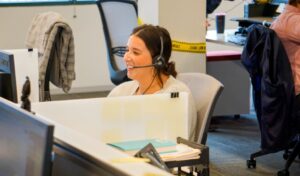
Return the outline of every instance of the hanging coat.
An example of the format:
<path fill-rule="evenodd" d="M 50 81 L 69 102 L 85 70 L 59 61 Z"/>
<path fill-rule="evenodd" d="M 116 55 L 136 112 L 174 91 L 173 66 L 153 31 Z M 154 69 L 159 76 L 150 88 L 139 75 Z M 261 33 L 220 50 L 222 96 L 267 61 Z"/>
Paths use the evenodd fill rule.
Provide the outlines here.
<path fill-rule="evenodd" d="M 242 63 L 249 73 L 250 75 L 253 88 L 253 97 L 255 109 L 257 116 L 261 133 L 261 149 L 275 152 L 284 149 L 287 145 L 292 135 L 291 129 L 292 125 L 292 113 L 293 101 L 295 96 L 294 89 L 294 84 L 291 70 L 289 60 L 284 48 L 276 34 L 273 30 L 261 25 L 253 25 L 248 28 L 248 37 L 241 56 Z"/>

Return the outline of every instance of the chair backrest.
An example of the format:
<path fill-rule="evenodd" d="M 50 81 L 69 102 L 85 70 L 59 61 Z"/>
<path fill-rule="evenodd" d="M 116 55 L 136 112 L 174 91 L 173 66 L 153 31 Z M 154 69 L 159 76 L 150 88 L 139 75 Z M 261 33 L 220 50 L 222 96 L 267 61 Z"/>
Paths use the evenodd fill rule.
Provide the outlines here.
<path fill-rule="evenodd" d="M 188 86 L 191 91 L 195 104 L 197 111 L 197 133 L 196 131 L 197 142 L 202 144 L 206 144 L 207 135 L 209 126 L 215 105 L 224 87 L 223 84 L 218 81 L 218 80 L 211 76 L 203 73 L 182 73 L 178 74 L 177 79 L 183 82 Z"/>
<path fill-rule="evenodd" d="M 99 9 L 102 21 L 103 27 L 103 31 L 104 31 L 108 54 L 108 64 L 111 81 L 116 85 L 128 80 L 126 66 L 123 60 L 123 58 L 126 48 L 127 41 L 133 29 L 138 25 L 137 6 L 135 1 L 127 0 L 101 0 L 97 2 Z"/>

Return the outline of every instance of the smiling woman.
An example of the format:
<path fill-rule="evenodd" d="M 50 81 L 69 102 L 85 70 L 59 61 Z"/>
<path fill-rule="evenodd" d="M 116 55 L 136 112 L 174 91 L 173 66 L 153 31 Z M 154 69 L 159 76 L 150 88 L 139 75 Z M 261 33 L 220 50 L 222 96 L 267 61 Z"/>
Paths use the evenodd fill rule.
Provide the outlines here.
<path fill-rule="evenodd" d="M 189 92 L 189 115 L 188 119 L 189 123 L 189 139 L 194 141 L 194 136 L 196 125 L 196 110 L 190 90 L 184 83 L 176 79 L 177 73 L 175 69 L 175 63 L 169 61 L 172 49 L 172 41 L 169 32 L 163 27 L 144 24 L 133 29 L 133 31 L 130 36 L 127 43 L 127 50 L 124 56 L 124 61 L 127 67 L 127 75 L 132 81 L 125 82 L 116 87 L 109 93 L 108 97 L 137 95 L 154 94 L 177 92 Z"/>
<path fill-rule="evenodd" d="M 171 55 L 172 45 L 170 35 L 168 31 L 162 27 L 144 24 L 144 25 L 136 27 L 129 38 L 127 44 L 127 51 L 124 56 L 124 61 L 128 70 L 126 75 L 134 81 L 127 82 L 119 86 L 112 90 L 109 96 L 136 95 L 141 95 L 148 94 L 169 92 L 182 90 L 185 91 L 190 91 L 184 84 L 180 82 L 175 79 L 177 73 L 175 69 L 175 63 L 169 61 Z"/>

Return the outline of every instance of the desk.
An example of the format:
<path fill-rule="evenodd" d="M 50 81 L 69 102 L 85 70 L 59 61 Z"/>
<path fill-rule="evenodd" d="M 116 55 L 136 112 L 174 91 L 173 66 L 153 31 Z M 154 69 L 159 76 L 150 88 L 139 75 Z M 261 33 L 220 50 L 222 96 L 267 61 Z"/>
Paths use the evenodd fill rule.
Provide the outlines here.
<path fill-rule="evenodd" d="M 206 41 L 209 42 L 220 44 L 228 45 L 233 46 L 241 46 L 230 42 L 228 42 L 227 36 L 230 35 L 234 35 L 234 33 L 238 30 L 234 29 L 226 29 L 224 32 L 224 34 L 217 34 L 216 30 L 211 30 L 207 31 L 206 37 Z"/>
<path fill-rule="evenodd" d="M 224 84 L 224 89 L 216 105 L 213 116 L 226 115 L 231 115 L 248 114 L 250 111 L 250 83 L 249 76 L 245 69 L 242 65 L 240 59 L 241 51 L 230 51 L 222 49 L 218 51 L 213 51 L 207 52 L 207 59 L 206 70 L 208 74 L 214 77 Z M 233 43 L 227 42 L 227 35 L 233 35 L 236 29 L 225 30 L 225 34 L 217 34 L 215 30 L 211 30 L 207 32 L 206 38 L 207 42 L 213 42 L 211 43 L 221 44 L 229 46 L 233 46 L 241 48 L 241 46 Z"/>
<path fill-rule="evenodd" d="M 247 27 L 253 24 L 260 24 L 268 26 L 270 26 L 272 22 L 273 22 L 275 18 L 271 17 L 250 17 L 246 18 L 234 18 L 230 19 L 233 21 L 237 21 L 238 22 L 240 27 Z"/>

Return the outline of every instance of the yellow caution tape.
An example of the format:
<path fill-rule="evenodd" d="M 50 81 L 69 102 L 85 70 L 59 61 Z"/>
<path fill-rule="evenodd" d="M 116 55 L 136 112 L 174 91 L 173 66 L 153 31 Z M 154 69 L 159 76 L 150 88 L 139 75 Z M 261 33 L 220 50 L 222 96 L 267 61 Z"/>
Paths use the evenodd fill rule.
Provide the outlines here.
<path fill-rule="evenodd" d="M 204 43 L 192 43 L 184 42 L 173 40 L 172 43 L 172 49 L 175 51 L 183 52 L 200 53 L 204 53 L 205 55 L 206 51 L 206 45 L 205 41 Z M 138 17 L 138 25 L 142 25 L 143 23 L 142 19 Z"/>
<path fill-rule="evenodd" d="M 137 19 L 138 25 L 142 25 L 143 23 L 142 19 L 139 17 L 138 16 L 138 21 Z"/>
<path fill-rule="evenodd" d="M 172 49 L 175 51 L 183 52 L 200 53 L 206 53 L 206 43 L 194 43 L 182 42 L 173 40 L 172 43 Z"/>

